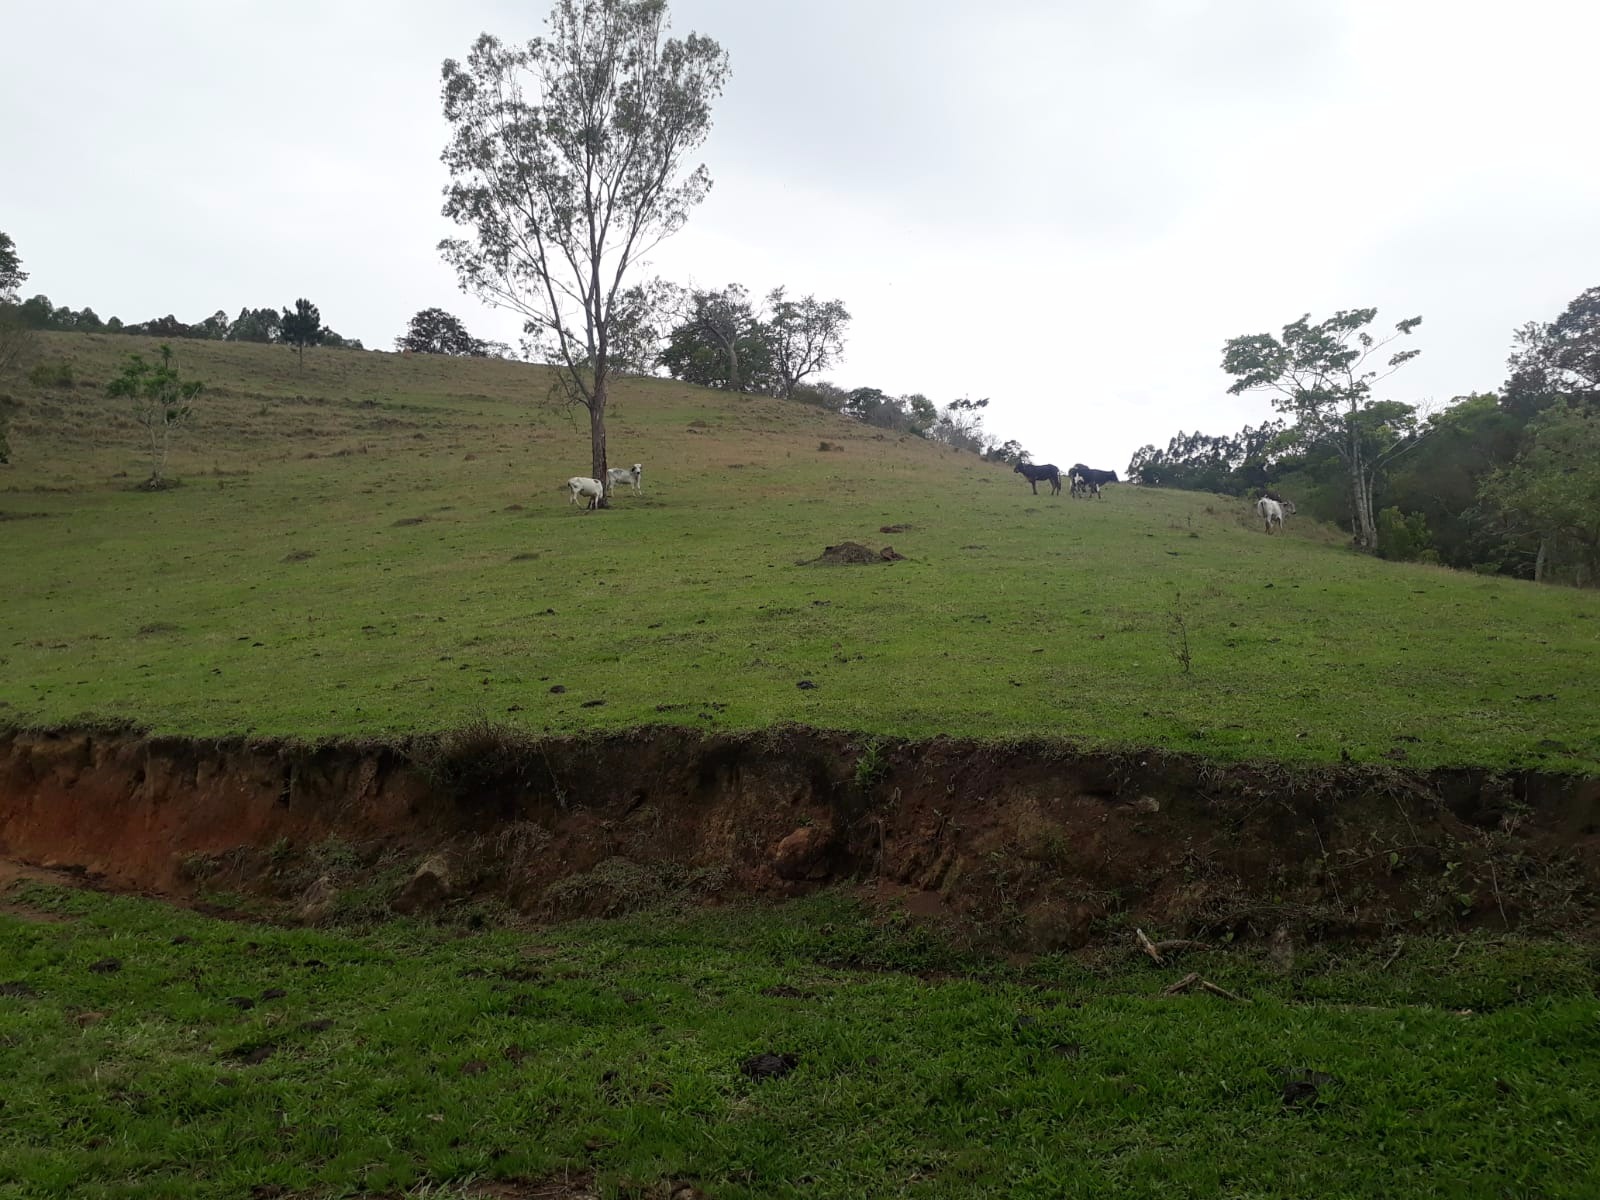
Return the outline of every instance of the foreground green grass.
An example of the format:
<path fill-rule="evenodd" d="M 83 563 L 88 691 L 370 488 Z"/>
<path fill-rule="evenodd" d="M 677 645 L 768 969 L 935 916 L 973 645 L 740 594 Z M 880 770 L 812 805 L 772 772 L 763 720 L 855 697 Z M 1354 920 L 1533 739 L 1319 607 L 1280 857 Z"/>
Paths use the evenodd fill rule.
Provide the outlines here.
<path fill-rule="evenodd" d="M 187 486 L 158 496 L 139 493 L 138 436 L 96 388 L 18 392 L 14 466 L 0 474 L 5 603 L 0 631 L 0 723 L 28 726 L 122 718 L 165 732 L 323 737 L 432 730 L 484 715 L 539 731 L 572 732 L 663 722 L 713 729 L 759 729 L 784 720 L 901 736 L 1066 737 L 1088 746 L 1157 746 L 1231 759 L 1514 765 L 1600 772 L 1600 602 L 1595 595 L 1370 560 L 1348 553 L 1337 534 L 1303 525 L 1284 538 L 1263 537 L 1241 501 L 1120 487 L 1096 504 L 1037 496 L 1004 469 L 796 406 L 651 382 L 624 382 L 614 400 L 611 445 L 616 462 L 645 461 L 645 494 L 592 517 L 570 508 L 560 482 L 589 468 L 586 438 L 569 420 L 534 408 L 548 384 L 538 368 L 331 351 L 310 356 L 303 376 L 282 347 L 179 345 L 179 367 L 212 383 L 199 425 L 172 463 Z M 76 363 L 79 381 L 103 381 L 136 339 L 56 334 L 47 346 Z M 797 567 L 843 539 L 894 546 L 909 559 L 889 567 Z M 1038 448 L 1069 464 L 1072 447 Z"/>
<path fill-rule="evenodd" d="M 0 1197 L 455 1196 L 490 1182 L 591 1174 L 603 1196 L 691 1181 L 712 1197 L 1011 1196 L 1593 1196 L 1600 1193 L 1600 1043 L 1593 950 L 1560 943 L 1422 941 L 1342 955 L 1317 949 L 1285 977 L 1244 956 L 1207 952 L 1163 972 L 1128 949 L 1091 964 L 1043 959 L 1024 976 L 894 922 L 877 923 L 843 898 L 517 933 L 397 923 L 354 934 L 226 923 L 154 903 L 29 886 L 0 915 Z M 1159 989 L 1190 967 L 1251 998 L 1245 1005 L 1202 994 L 1163 998 Z M 1312 1105 L 1285 1105 L 1280 1067 L 1326 1074 Z M 739 1065 L 766 1051 L 797 1058 L 787 1077 L 756 1082 Z"/>

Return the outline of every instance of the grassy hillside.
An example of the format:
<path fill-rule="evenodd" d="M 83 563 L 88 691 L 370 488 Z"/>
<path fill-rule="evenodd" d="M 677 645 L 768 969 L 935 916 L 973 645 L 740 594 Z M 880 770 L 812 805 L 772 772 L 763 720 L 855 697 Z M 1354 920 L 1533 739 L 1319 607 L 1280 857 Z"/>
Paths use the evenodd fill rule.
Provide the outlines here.
<path fill-rule="evenodd" d="M 139 339 L 54 334 L 45 351 L 74 365 L 78 386 L 53 390 L 14 385 L 13 466 L 0 469 L 0 722 L 29 725 L 123 717 L 168 732 L 355 736 L 440 728 L 480 715 L 560 733 L 660 721 L 706 728 L 755 728 L 786 720 L 886 735 L 1054 736 L 1094 745 L 1157 746 L 1232 758 L 1396 760 L 1411 765 L 1473 763 L 1600 771 L 1600 603 L 1594 595 L 1370 560 L 1348 553 L 1336 532 L 1298 525 L 1286 537 L 1265 538 L 1239 501 L 1119 487 L 1098 504 L 1033 495 L 1005 469 L 799 406 L 642 380 L 619 386 L 610 418 L 613 462 L 644 461 L 646 493 L 593 516 L 572 509 L 560 484 L 589 466 L 586 430 L 537 405 L 549 383 L 540 368 L 327 350 L 308 354 L 303 375 L 285 348 L 178 343 L 179 369 L 209 382 L 198 426 L 178 446 L 171 469 L 186 486 L 157 496 L 132 490 L 144 473 L 138 432 L 100 388 Z M 847 569 L 795 565 L 844 539 L 895 547 L 908 561 Z M 1066 464 L 1073 447 L 1038 448 Z"/>

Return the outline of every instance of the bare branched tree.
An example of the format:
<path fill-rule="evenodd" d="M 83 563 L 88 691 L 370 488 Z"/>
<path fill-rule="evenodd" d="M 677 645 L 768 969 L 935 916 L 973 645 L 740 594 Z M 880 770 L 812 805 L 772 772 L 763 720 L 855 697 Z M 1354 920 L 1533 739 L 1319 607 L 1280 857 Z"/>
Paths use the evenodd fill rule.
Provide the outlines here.
<path fill-rule="evenodd" d="M 713 39 L 693 34 L 682 40 L 668 38 L 665 0 L 556 0 L 548 36 L 514 48 L 484 33 L 463 64 L 448 59 L 442 69 L 444 113 L 454 131 L 442 157 L 451 174 L 443 212 L 472 233 L 439 245 L 465 290 L 522 316 L 531 354 L 557 366 L 561 398 L 589 410 L 593 477 L 606 478 L 606 395 L 614 365 L 612 337 L 620 318 L 626 318 L 625 279 L 644 254 L 681 227 L 712 184 L 704 164 L 684 172 L 684 163 L 710 131 L 712 105 L 728 75 L 728 57 Z"/>

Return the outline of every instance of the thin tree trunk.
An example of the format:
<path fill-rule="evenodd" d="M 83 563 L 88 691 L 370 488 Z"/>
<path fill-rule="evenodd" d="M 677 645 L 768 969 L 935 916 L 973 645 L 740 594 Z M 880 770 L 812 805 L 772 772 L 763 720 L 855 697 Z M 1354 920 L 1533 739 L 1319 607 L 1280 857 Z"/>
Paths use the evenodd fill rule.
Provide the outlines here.
<path fill-rule="evenodd" d="M 1534 582 L 1539 583 L 1544 583 L 1548 567 L 1548 539 L 1541 535 L 1535 563 L 1535 569 Z"/>
<path fill-rule="evenodd" d="M 605 409 L 607 401 L 608 381 L 605 374 L 597 372 L 588 408 L 590 416 L 593 477 L 601 483 L 606 493 L 599 502 L 598 507 L 609 507 L 609 487 L 607 483 L 607 453 L 605 419 Z"/>
<path fill-rule="evenodd" d="M 735 392 L 741 392 L 739 376 L 739 360 L 737 348 L 737 335 L 728 344 L 730 379 L 730 389 Z"/>

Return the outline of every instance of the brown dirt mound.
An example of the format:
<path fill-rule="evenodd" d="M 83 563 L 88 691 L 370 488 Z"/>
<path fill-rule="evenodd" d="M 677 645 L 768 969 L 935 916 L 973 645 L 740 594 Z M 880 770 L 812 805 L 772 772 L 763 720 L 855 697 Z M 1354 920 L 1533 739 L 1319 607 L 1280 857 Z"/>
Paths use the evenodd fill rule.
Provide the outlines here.
<path fill-rule="evenodd" d="M 904 557 L 888 546 L 876 551 L 858 543 L 846 541 L 836 546 L 826 547 L 821 555 L 814 559 L 797 561 L 797 565 L 867 565 L 885 562 L 901 561 Z"/>

